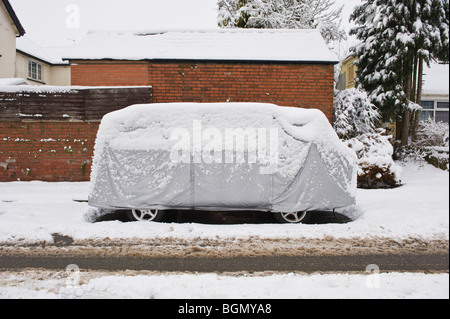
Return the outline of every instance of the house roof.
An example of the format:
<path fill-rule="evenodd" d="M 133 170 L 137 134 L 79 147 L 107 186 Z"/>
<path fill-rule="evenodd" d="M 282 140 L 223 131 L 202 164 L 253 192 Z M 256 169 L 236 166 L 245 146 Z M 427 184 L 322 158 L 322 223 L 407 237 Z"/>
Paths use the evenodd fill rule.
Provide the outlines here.
<path fill-rule="evenodd" d="M 424 74 L 423 78 L 424 82 L 423 89 L 423 95 L 442 95 L 449 96 L 449 64 L 442 64 L 432 63 L 430 67 L 424 66 Z"/>
<path fill-rule="evenodd" d="M 18 31 L 19 36 L 23 36 L 26 33 L 25 30 L 21 24 L 16 14 L 8 0 L 2 0 L 2 2 L 11 18 L 16 27 Z"/>
<path fill-rule="evenodd" d="M 68 65 L 68 62 L 61 59 L 61 57 L 68 49 L 67 47 L 63 47 L 43 48 L 25 36 L 17 39 L 16 44 L 16 48 L 17 52 L 21 53 L 51 65 Z"/>
<path fill-rule="evenodd" d="M 220 61 L 259 61 L 292 62 L 327 63 L 334 64 L 338 62 L 336 57 L 332 54 L 318 30 L 248 29 L 218 29 L 209 31 L 173 31 L 151 32 L 133 32 L 105 31 L 91 32 L 75 46 L 73 50 L 62 58 L 69 60 L 195 60 Z"/>

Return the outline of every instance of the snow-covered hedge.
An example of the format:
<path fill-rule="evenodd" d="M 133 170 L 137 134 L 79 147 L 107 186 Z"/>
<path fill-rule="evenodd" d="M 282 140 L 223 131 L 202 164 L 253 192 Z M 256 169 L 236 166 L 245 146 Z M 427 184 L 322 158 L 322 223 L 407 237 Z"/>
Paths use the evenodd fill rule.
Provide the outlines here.
<path fill-rule="evenodd" d="M 354 88 L 341 91 L 336 90 L 334 96 L 334 128 L 338 135 L 342 139 L 350 139 L 362 134 L 375 132 L 375 124 L 381 118 L 375 106 L 371 102 L 367 96 L 366 92 Z"/>
<path fill-rule="evenodd" d="M 426 120 L 428 121 L 420 122 L 419 127 L 417 131 L 417 136 L 414 145 L 426 147 L 449 147 L 449 124 L 442 122 L 436 122 L 430 119 Z"/>
<path fill-rule="evenodd" d="M 401 168 L 393 161 L 393 147 L 390 141 L 391 137 L 384 135 L 384 129 L 379 129 L 374 133 L 366 133 L 346 141 L 347 144 L 351 149 L 355 151 L 358 157 L 358 187 L 371 189 L 376 188 L 393 188 L 401 185 L 400 176 Z"/>
<path fill-rule="evenodd" d="M 402 150 L 401 158 L 406 161 L 426 161 L 434 166 L 445 170 L 449 170 L 449 123 L 437 122 L 429 119 L 429 120 L 420 123 L 417 132 L 416 137 L 408 148 Z"/>
<path fill-rule="evenodd" d="M 376 129 L 376 124 L 380 119 L 380 115 L 376 107 L 370 100 L 365 91 L 354 88 L 341 91 L 336 90 L 334 96 L 334 128 L 338 135 L 358 156 L 358 188 L 391 188 L 400 186 L 400 168 L 395 163 L 393 159 L 394 150 L 390 140 L 392 136 L 385 136 L 385 129 Z"/>

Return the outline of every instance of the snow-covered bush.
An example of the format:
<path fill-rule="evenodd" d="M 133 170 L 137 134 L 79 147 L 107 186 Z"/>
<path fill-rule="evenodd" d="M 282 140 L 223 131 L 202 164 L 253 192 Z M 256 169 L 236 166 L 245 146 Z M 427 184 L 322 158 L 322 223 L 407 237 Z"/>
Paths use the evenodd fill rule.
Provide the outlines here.
<path fill-rule="evenodd" d="M 335 91 L 334 102 L 334 128 L 339 137 L 358 155 L 358 188 L 391 188 L 400 186 L 400 168 L 395 163 L 393 159 L 393 154 L 394 150 L 390 140 L 391 136 L 385 136 L 385 129 L 376 129 L 376 124 L 380 119 L 380 115 L 377 109 L 368 97 L 365 91 L 353 88 L 341 91 Z"/>
<path fill-rule="evenodd" d="M 430 119 L 426 121 L 420 122 L 419 127 L 417 131 L 417 135 L 416 139 L 413 143 L 414 145 L 426 147 L 449 147 L 449 124 L 442 122 L 436 122 Z"/>
<path fill-rule="evenodd" d="M 426 121 L 420 122 L 417 132 L 416 137 L 408 147 L 402 150 L 401 157 L 404 161 L 414 161 L 418 162 L 425 161 L 435 166 L 445 170 L 449 170 L 449 123 L 437 122 L 429 119 Z"/>
<path fill-rule="evenodd" d="M 380 116 L 375 106 L 371 102 L 365 92 L 355 88 L 354 88 L 341 91 L 337 90 L 336 89 L 334 99 L 334 128 L 338 135 L 342 139 L 349 139 L 367 133 L 375 133 L 375 125 L 380 118 Z"/>
<path fill-rule="evenodd" d="M 384 135 L 384 129 L 379 129 L 374 133 L 366 133 L 346 141 L 347 145 L 353 150 L 355 151 L 358 157 L 358 187 L 361 188 L 371 189 L 376 188 L 393 188 L 401 185 L 400 176 L 401 169 L 394 161 L 392 156 L 394 151 L 391 143 L 389 140 L 393 137 Z"/>

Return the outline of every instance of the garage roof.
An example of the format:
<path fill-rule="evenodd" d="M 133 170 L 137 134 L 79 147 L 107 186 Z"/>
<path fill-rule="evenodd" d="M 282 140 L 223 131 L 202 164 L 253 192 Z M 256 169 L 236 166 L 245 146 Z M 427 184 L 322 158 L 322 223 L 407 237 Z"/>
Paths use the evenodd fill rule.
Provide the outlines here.
<path fill-rule="evenodd" d="M 75 46 L 73 50 L 63 58 L 69 60 L 199 60 L 222 61 L 256 61 L 327 63 L 335 64 L 338 60 L 330 51 L 318 30 L 250 29 L 218 29 L 210 31 L 182 31 L 138 32 L 102 31 L 91 32 Z"/>

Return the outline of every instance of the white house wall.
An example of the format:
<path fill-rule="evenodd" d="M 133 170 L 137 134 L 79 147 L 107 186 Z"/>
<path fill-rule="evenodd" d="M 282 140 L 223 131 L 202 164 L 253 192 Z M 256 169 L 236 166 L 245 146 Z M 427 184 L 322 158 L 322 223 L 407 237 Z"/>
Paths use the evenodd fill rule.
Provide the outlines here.
<path fill-rule="evenodd" d="M 0 65 L 0 78 L 13 78 L 15 74 L 15 66 L 16 44 L 16 36 L 17 30 L 6 9 L 2 3 L 0 3 Z"/>
<path fill-rule="evenodd" d="M 66 86 L 70 86 L 71 79 L 70 76 L 70 66 L 66 65 L 52 65 L 30 57 L 22 54 L 18 52 L 16 58 L 16 62 L 15 77 L 20 78 L 27 79 L 31 83 L 35 85 L 47 85 Z M 42 81 L 35 81 L 28 77 L 28 62 L 31 60 L 42 65 Z"/>
<path fill-rule="evenodd" d="M 64 86 L 70 86 L 71 84 L 71 73 L 70 66 L 68 65 L 59 65 L 57 66 L 51 66 L 50 69 L 50 76 L 47 85 Z"/>

